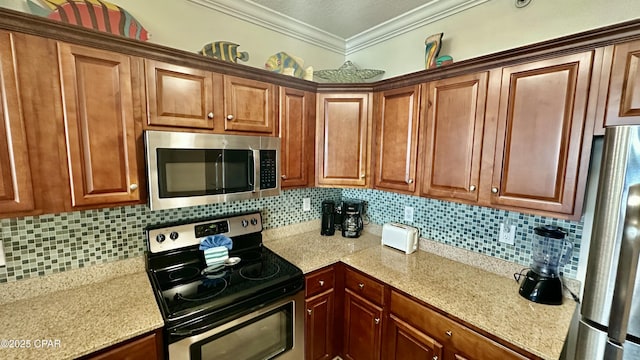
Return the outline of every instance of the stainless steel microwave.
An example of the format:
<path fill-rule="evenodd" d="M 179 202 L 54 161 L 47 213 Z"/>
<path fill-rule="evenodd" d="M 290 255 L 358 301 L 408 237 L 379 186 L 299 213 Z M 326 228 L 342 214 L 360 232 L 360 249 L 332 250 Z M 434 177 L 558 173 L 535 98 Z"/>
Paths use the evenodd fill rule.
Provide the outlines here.
<path fill-rule="evenodd" d="M 278 195 L 280 191 L 280 139 L 272 137 L 225 135 L 147 130 L 144 135 L 149 195 L 149 206 L 151 210 L 174 208 L 208 204 Z"/>

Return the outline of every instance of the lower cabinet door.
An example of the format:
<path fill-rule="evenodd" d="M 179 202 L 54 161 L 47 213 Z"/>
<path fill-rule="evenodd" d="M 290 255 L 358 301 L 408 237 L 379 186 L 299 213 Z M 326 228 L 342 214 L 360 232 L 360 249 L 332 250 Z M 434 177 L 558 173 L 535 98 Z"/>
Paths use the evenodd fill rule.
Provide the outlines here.
<path fill-rule="evenodd" d="M 386 360 L 437 360 L 442 359 L 442 345 L 427 335 L 396 317 L 391 314 L 387 328 L 388 332 L 385 336 L 384 352 Z"/>
<path fill-rule="evenodd" d="M 347 289 L 345 291 L 345 308 L 344 355 L 345 359 L 354 360 L 379 360 L 381 353 L 382 317 L 383 313 L 382 308 L 366 300 Z"/>
<path fill-rule="evenodd" d="M 334 300 L 335 298 L 333 289 L 306 300 L 305 301 L 307 316 L 305 324 L 305 360 L 311 360 L 332 359 L 334 355 L 333 352 L 333 334 Z"/>

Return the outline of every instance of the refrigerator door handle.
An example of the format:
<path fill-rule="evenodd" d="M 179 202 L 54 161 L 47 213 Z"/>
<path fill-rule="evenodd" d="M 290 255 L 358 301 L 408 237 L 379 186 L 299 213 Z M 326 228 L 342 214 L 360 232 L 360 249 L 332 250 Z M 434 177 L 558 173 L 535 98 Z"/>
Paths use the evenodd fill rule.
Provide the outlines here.
<path fill-rule="evenodd" d="M 623 232 L 611 309 L 608 335 L 609 339 L 605 349 L 605 359 L 622 359 L 622 344 L 624 343 L 627 333 L 632 298 L 640 252 L 640 183 L 629 186 L 629 188 Z"/>

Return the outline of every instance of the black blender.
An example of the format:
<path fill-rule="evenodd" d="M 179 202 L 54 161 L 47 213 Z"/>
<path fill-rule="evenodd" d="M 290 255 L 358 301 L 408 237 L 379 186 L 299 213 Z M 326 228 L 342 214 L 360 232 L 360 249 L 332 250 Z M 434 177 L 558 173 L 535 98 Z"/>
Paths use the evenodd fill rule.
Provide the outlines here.
<path fill-rule="evenodd" d="M 534 228 L 535 235 L 533 241 L 533 261 L 530 268 L 521 284 L 519 291 L 520 295 L 529 300 L 534 302 L 551 305 L 558 305 L 562 304 L 563 298 L 563 287 L 559 272 L 559 267 L 564 266 L 569 260 L 572 254 L 573 246 L 570 242 L 565 239 L 567 234 L 563 228 L 551 225 L 545 225 L 543 226 Z"/>

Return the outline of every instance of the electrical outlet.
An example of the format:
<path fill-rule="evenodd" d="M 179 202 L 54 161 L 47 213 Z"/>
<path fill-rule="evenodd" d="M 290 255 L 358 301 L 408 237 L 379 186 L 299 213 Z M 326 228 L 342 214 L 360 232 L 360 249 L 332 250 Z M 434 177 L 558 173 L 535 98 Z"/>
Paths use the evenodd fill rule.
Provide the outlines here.
<path fill-rule="evenodd" d="M 2 240 L 0 240 L 0 267 L 2 267 L 6 266 L 5 254 L 4 252 Z"/>
<path fill-rule="evenodd" d="M 512 245 L 516 244 L 515 243 L 515 239 L 516 225 L 508 225 L 510 224 L 505 225 L 505 223 L 500 223 L 500 227 L 499 240 L 500 242 Z"/>
<path fill-rule="evenodd" d="M 414 208 L 409 206 L 405 206 L 404 213 L 404 221 L 409 222 L 413 222 Z"/>
<path fill-rule="evenodd" d="M 310 198 L 303 198 L 303 211 L 310 211 L 311 209 L 311 205 Z"/>

